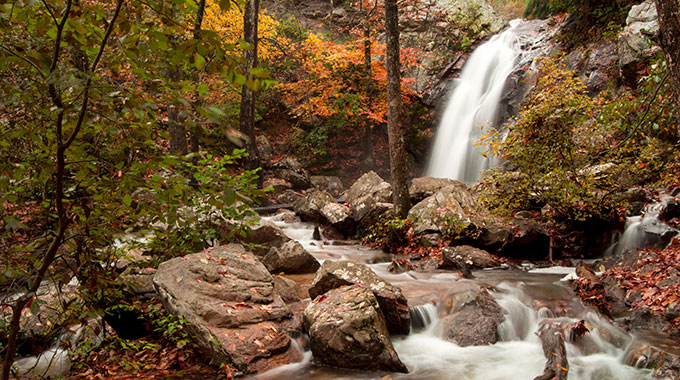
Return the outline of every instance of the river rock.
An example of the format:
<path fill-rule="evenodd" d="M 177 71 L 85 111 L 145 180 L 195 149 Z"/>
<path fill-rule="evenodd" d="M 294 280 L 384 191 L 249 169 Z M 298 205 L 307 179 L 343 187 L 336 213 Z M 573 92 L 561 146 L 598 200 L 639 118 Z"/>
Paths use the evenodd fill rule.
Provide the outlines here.
<path fill-rule="evenodd" d="M 274 170 L 276 177 L 284 180 L 292 184 L 293 188 L 297 190 L 303 190 L 311 187 L 311 182 L 308 173 L 304 170 L 302 165 L 298 161 L 291 157 L 288 157 L 274 164 Z"/>
<path fill-rule="evenodd" d="M 478 207 L 476 199 L 470 190 L 461 181 L 454 184 L 444 187 L 414 206 L 409 212 L 408 217 L 413 220 L 413 228 L 415 233 L 419 234 L 427 232 L 442 232 L 445 228 L 445 219 L 452 220 L 462 224 L 472 224 L 476 223 L 470 215 L 476 213 Z"/>
<path fill-rule="evenodd" d="M 302 220 L 317 223 L 323 223 L 327 221 L 321 210 L 328 204 L 336 203 L 335 198 L 325 191 L 317 190 L 316 189 L 309 192 L 306 197 L 295 203 L 294 208 L 295 212 Z"/>
<path fill-rule="evenodd" d="M 680 354 L 675 353 L 668 351 L 656 346 L 644 343 L 638 340 L 634 340 L 628 350 L 625 360 L 626 364 L 638 368 L 654 368 L 653 374 L 655 378 L 664 379 L 676 379 L 680 378 Z"/>
<path fill-rule="evenodd" d="M 444 299 L 441 312 L 446 316 L 441 320 L 445 339 L 463 347 L 468 346 L 487 345 L 496 343 L 499 339 L 498 332 L 498 327 L 505 319 L 502 309 L 488 292 L 485 285 L 473 281 L 459 280 L 454 288 Z"/>
<path fill-rule="evenodd" d="M 409 195 L 411 199 L 411 203 L 415 205 L 426 198 L 431 196 L 443 188 L 450 185 L 465 186 L 462 182 L 454 180 L 441 178 L 429 177 L 421 177 L 413 179 L 413 180 L 409 187 Z"/>
<path fill-rule="evenodd" d="M 373 171 L 369 171 L 369 172 L 360 177 L 350 188 L 347 193 L 346 200 L 348 203 L 352 203 L 358 199 L 369 195 L 373 197 L 376 202 L 380 202 L 387 203 L 392 201 L 392 187 Z"/>
<path fill-rule="evenodd" d="M 273 282 L 276 293 L 278 293 L 286 304 L 300 301 L 302 299 L 309 298 L 308 292 L 303 289 L 298 283 L 290 279 L 283 276 L 273 275 Z"/>
<path fill-rule="evenodd" d="M 378 202 L 375 196 L 371 195 L 367 195 L 357 199 L 350 203 L 349 207 L 353 218 L 358 222 L 358 229 L 359 233 L 367 231 L 370 227 L 379 222 L 381 217 L 385 215 L 389 211 L 393 209 L 393 204 L 391 203 Z"/>
<path fill-rule="evenodd" d="M 410 329 L 410 318 L 407 300 L 399 288 L 392 285 L 377 275 L 365 265 L 349 261 L 334 261 L 326 260 L 317 272 L 309 291 L 310 296 L 314 298 L 340 286 L 357 284 L 372 290 L 378 301 L 389 331 L 396 334 L 408 334 Z"/>
<path fill-rule="evenodd" d="M 309 334 L 312 353 L 317 362 L 337 367 L 367 370 L 383 370 L 397 372 L 409 372 L 399 358 L 391 343 L 389 334 L 377 300 L 373 293 L 368 289 L 359 285 L 348 285 L 333 289 L 322 295 L 316 297 L 304 311 L 304 325 Z"/>
<path fill-rule="evenodd" d="M 310 179 L 313 186 L 318 189 L 325 191 L 329 193 L 336 198 L 341 196 L 341 195 L 344 190 L 344 186 L 341 181 L 339 177 L 335 176 L 311 176 Z"/>
<path fill-rule="evenodd" d="M 267 137 L 263 135 L 256 136 L 256 145 L 260 160 L 266 165 L 270 164 L 274 153 L 273 149 Z"/>
<path fill-rule="evenodd" d="M 198 253 L 172 259 L 161 264 L 154 278 L 154 285 L 166 311 L 186 319 L 188 331 L 195 339 L 200 348 L 207 357 L 220 363 L 231 363 L 241 371 L 248 373 L 267 369 L 299 359 L 299 351 L 290 348 L 290 336 L 280 327 L 280 322 L 290 317 L 291 313 L 274 289 L 273 279 L 265 267 L 255 256 L 240 245 L 215 247 Z"/>
<path fill-rule="evenodd" d="M 320 266 L 319 262 L 308 252 L 304 248 L 299 242 L 291 240 L 283 244 L 280 248 L 272 247 L 269 252 L 262 260 L 262 261 L 271 273 L 279 273 L 281 272 L 290 274 L 303 273 L 314 273 Z"/>
<path fill-rule="evenodd" d="M 253 227 L 248 235 L 240 240 L 244 243 L 256 244 L 252 251 L 258 256 L 263 257 L 268 253 L 271 247 L 282 247 L 284 243 L 291 241 L 291 239 L 277 226 L 271 221 L 260 219 L 257 226 Z"/>
<path fill-rule="evenodd" d="M 443 261 L 441 267 L 448 269 L 461 269 L 461 262 L 471 268 L 486 268 L 497 267 L 499 264 L 489 252 L 470 246 L 462 245 L 464 246 L 449 247 L 442 249 L 442 257 Z"/>

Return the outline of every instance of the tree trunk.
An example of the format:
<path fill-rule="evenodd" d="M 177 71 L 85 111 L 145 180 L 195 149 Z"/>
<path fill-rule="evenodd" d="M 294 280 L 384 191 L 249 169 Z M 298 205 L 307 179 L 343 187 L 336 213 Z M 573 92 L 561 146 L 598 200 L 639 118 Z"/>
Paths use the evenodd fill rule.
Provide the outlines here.
<path fill-rule="evenodd" d="M 240 113 L 240 130 L 247 138 L 246 145 L 246 150 L 249 155 L 245 163 L 247 169 L 254 169 L 260 166 L 256 143 L 255 128 L 254 123 L 256 94 L 254 90 L 245 85 L 242 88 L 242 95 Z M 257 66 L 257 58 L 258 32 L 257 28 L 259 8 L 259 0 L 246 0 L 244 12 L 244 40 L 253 48 L 244 51 L 245 64 L 244 65 L 244 74 L 251 79 L 250 70 Z"/>
<path fill-rule="evenodd" d="M 168 116 L 168 131 L 170 138 L 170 153 L 174 155 L 186 155 L 187 153 L 186 127 L 180 117 L 180 111 L 176 104 L 168 104 L 167 112 Z M 174 86 L 182 79 L 182 68 L 179 66 L 171 64 L 167 71 L 166 75 L 169 83 Z M 173 46 L 177 45 L 178 36 L 172 36 L 170 42 Z M 175 5 L 173 4 L 170 11 L 173 19 L 175 18 Z"/>
<path fill-rule="evenodd" d="M 372 62 L 371 51 L 370 28 L 367 21 L 364 30 L 364 53 L 365 75 L 365 90 L 367 98 L 370 99 L 372 91 Z M 370 158 L 372 155 L 372 148 L 371 137 L 373 124 L 367 119 L 365 130 L 364 147 L 364 151 Z"/>
<path fill-rule="evenodd" d="M 200 0 L 198 3 L 198 7 L 195 20 L 193 36 L 194 40 L 201 40 L 201 36 L 200 33 L 204 16 L 206 0 Z M 200 149 L 200 143 L 198 135 L 198 132 L 201 127 L 197 120 L 190 134 L 189 145 L 189 152 L 194 153 L 198 153 Z M 195 113 L 202 103 L 198 90 L 195 95 L 195 100 L 193 103 L 193 108 Z M 198 81 L 201 76 L 197 72 L 195 80 Z M 197 157 L 194 158 L 194 163 L 197 164 Z"/>
<path fill-rule="evenodd" d="M 678 9 L 678 0 L 655 0 L 659 20 L 661 45 L 666 54 L 668 66 L 670 70 L 670 76 L 674 102 L 676 110 L 680 110 L 680 13 Z M 676 115 L 674 122 L 676 126 L 678 136 L 680 137 L 680 115 Z"/>
<path fill-rule="evenodd" d="M 404 138 L 401 123 L 400 58 L 398 20 L 398 10 L 396 0 L 385 0 L 385 19 L 387 43 L 386 49 L 387 53 L 386 61 L 387 71 L 388 130 L 391 172 L 393 191 L 393 198 L 396 214 L 402 218 L 406 217 L 410 208 L 407 180 L 407 164 Z"/>

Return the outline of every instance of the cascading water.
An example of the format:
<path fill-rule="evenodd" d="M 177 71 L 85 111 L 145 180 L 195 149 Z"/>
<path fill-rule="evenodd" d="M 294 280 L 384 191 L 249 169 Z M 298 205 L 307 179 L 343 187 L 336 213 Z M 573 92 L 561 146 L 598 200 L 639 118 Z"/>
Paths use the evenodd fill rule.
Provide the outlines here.
<path fill-rule="evenodd" d="M 481 134 L 490 131 L 494 123 L 507 78 L 515 66 L 517 55 L 517 38 L 513 30 L 521 22 L 515 19 L 508 30 L 494 37 L 474 51 L 466 63 L 449 100 L 437 131 L 433 150 L 427 172 L 429 176 L 445 178 L 457 179 L 469 184 L 474 183 L 482 171 L 490 167 L 492 159 L 483 155 L 483 148 L 476 146 Z"/>
<path fill-rule="evenodd" d="M 651 371 L 627 365 L 627 343 L 636 340 L 582 306 L 559 280 L 564 274 L 560 267 L 554 272 L 529 273 L 510 271 L 482 271 L 474 273 L 479 280 L 491 285 L 499 291 L 492 294 L 498 303 L 505 311 L 505 320 L 498 329 L 500 341 L 494 345 L 462 347 L 443 339 L 443 321 L 436 306 L 454 286 L 464 286 L 466 280 L 460 280 L 457 273 L 446 271 L 391 273 L 387 269 L 389 257 L 379 252 L 356 246 L 321 245 L 311 240 L 313 225 L 301 223 L 288 224 L 272 220 L 291 237 L 297 237 L 318 260 L 349 260 L 366 263 L 377 274 L 394 285 L 400 287 L 413 306 L 409 310 L 412 321 L 412 333 L 407 336 L 393 336 L 392 341 L 396 351 L 409 370 L 408 374 L 390 374 L 394 380 L 443 380 L 447 379 L 486 380 L 531 379 L 542 373 L 546 361 L 541 342 L 536 333 L 544 323 L 574 323 L 584 319 L 592 330 L 583 337 L 583 345 L 567 344 L 569 364 L 569 380 L 652 380 Z M 309 351 L 302 350 L 304 358 L 300 363 L 292 364 L 250 377 L 259 380 L 290 380 L 303 378 L 313 380 L 372 380 L 384 376 L 385 372 L 353 371 L 315 365 Z"/>

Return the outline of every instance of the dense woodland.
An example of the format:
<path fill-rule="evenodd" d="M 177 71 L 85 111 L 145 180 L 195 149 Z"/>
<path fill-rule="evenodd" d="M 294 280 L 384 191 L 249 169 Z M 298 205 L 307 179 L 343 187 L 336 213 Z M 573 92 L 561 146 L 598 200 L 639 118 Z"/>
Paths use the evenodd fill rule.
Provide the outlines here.
<path fill-rule="evenodd" d="M 295 203 L 312 193 L 310 177 L 338 177 L 347 188 L 369 170 L 392 182 L 392 197 L 379 202 L 393 206 L 369 224 L 356 224 L 337 239 L 354 239 L 392 253 L 441 260 L 443 247 L 480 243 L 489 219 L 503 224 L 522 212 L 545 232 L 545 254 L 518 254 L 505 243 L 492 254 L 511 267 L 524 260 L 575 265 L 577 259 L 599 257 L 635 209 L 659 200 L 662 193 L 673 197 L 661 216 L 671 228 L 679 228 L 680 146 L 680 21 L 677 0 L 655 0 L 659 28 L 642 55 L 624 66 L 615 61 L 597 66 L 604 79 L 594 85 L 587 65 L 575 58 L 619 42 L 634 0 L 496 0 L 484 2 L 500 21 L 497 31 L 476 6 L 450 12 L 431 0 L 265 1 L 243 0 L 1 0 L 0 5 L 0 277 L 0 379 L 10 379 L 13 360 L 45 351 L 68 325 L 102 318 L 111 325 L 127 318 L 139 321 L 141 332 L 111 333 L 100 342 L 71 347 L 70 379 L 230 378 L 244 371 L 233 363 L 205 359 L 183 320 L 166 311 L 160 300 L 140 298 L 126 287 L 119 261 L 133 248 L 145 256 L 133 265 L 138 271 L 219 245 L 240 242 L 256 250 L 261 242 L 249 237 L 258 226 L 257 208 Z M 443 99 L 442 84 L 459 74 L 454 62 L 463 62 L 475 48 L 516 18 L 545 19 L 553 30 L 550 52 L 532 62 L 533 85 L 498 132 L 485 134 L 478 143 L 503 162 L 471 187 L 481 206 L 462 215 L 442 207 L 436 223 L 441 226 L 436 244 L 426 244 L 408 210 L 417 203 L 409 192 L 409 181 L 423 176 Z M 627 307 L 645 310 L 664 319 L 662 334 L 678 337 L 680 322 L 679 242 L 640 253 L 623 265 L 605 264 L 603 278 L 618 282 L 623 292 L 638 293 Z M 605 315 L 612 312 L 602 279 L 585 276 L 574 286 L 578 295 Z M 39 295 L 42 286 L 60 289 L 75 281 L 79 285 L 51 300 Z M 392 265 L 415 269 L 418 264 L 399 257 Z M 39 329 L 23 322 L 40 314 Z M 486 218 L 484 224 L 472 221 L 478 214 Z M 143 240 L 125 241 L 131 233 Z"/>

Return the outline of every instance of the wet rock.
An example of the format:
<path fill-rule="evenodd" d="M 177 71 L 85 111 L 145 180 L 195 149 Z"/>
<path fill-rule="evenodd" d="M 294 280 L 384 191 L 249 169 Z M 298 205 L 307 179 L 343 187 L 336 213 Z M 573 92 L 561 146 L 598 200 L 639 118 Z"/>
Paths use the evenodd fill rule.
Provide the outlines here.
<path fill-rule="evenodd" d="M 293 211 L 287 210 L 279 210 L 279 211 L 276 215 L 272 217 L 272 221 L 277 222 L 283 222 L 289 224 L 296 223 L 294 222 L 299 222 L 300 220 Z"/>
<path fill-rule="evenodd" d="M 346 199 L 347 203 L 352 203 L 358 199 L 367 196 L 372 196 L 375 201 L 385 203 L 391 202 L 392 198 L 392 188 L 390 184 L 386 182 L 374 172 L 370 171 L 362 176 L 352 185 L 348 191 Z"/>
<path fill-rule="evenodd" d="M 304 325 L 309 334 L 312 353 L 317 362 L 337 367 L 367 370 L 382 370 L 398 372 L 408 372 L 407 368 L 400 360 L 390 341 L 389 334 L 378 303 L 377 299 L 369 289 L 358 285 L 348 285 L 333 289 L 315 298 L 305 310 L 304 315 Z"/>
<path fill-rule="evenodd" d="M 370 227 L 379 222 L 381 217 L 382 217 L 389 211 L 393 209 L 393 204 L 389 203 L 379 202 L 374 195 L 367 195 L 352 201 L 349 205 L 351 214 L 354 219 L 358 222 L 358 226 L 357 230 L 361 233 L 367 231 Z"/>
<path fill-rule="evenodd" d="M 569 367 L 567 359 L 567 354 L 564 339 L 558 328 L 553 328 L 549 325 L 545 325 L 539 333 L 546 361 L 543 374 L 533 380 L 567 380 L 568 370 Z"/>
<path fill-rule="evenodd" d="M 281 321 L 290 318 L 291 313 L 274 289 L 273 279 L 263 264 L 251 253 L 239 245 L 210 248 L 202 252 L 172 259 L 161 264 L 154 278 L 154 285 L 166 311 L 186 319 L 188 331 L 195 339 L 201 350 L 207 357 L 218 362 L 232 363 L 241 371 L 248 373 L 267 369 L 299 359 L 299 352 L 290 347 L 290 338 L 280 326 Z"/>
<path fill-rule="evenodd" d="M 384 315 L 388 330 L 392 333 L 399 334 L 408 334 L 410 327 L 410 319 L 407 300 L 399 288 L 392 285 L 377 275 L 365 265 L 349 261 L 325 261 L 317 273 L 309 290 L 310 297 L 314 298 L 340 286 L 358 284 L 371 290 L 375 295 L 380 305 L 380 309 Z"/>
<path fill-rule="evenodd" d="M 442 313 L 446 316 L 441 320 L 445 339 L 463 347 L 468 346 L 487 345 L 496 343 L 499 339 L 498 332 L 498 327 L 505 319 L 502 309 L 488 292 L 485 285 L 471 281 L 460 280 L 456 283 L 456 287 L 446 296 L 442 304 Z"/>
<path fill-rule="evenodd" d="M 465 186 L 462 182 L 449 179 L 429 177 L 414 178 L 409 188 L 409 194 L 411 201 L 414 205 L 431 196 L 443 188 L 450 185 L 455 185 L 463 187 Z"/>
<path fill-rule="evenodd" d="M 451 269 L 461 269 L 461 263 L 465 263 L 465 265 L 471 268 L 488 268 L 497 267 L 499 264 L 491 254 L 483 250 L 469 246 L 462 245 L 464 246 L 449 247 L 442 249 L 442 256 L 443 262 L 441 266 L 442 268 Z"/>
<path fill-rule="evenodd" d="M 443 188 L 414 206 L 409 212 L 408 217 L 413 220 L 413 228 L 415 233 L 419 234 L 427 232 L 442 232 L 445 228 L 445 220 L 449 222 L 453 221 L 464 225 L 477 223 L 470 215 L 477 212 L 478 205 L 474 195 L 463 183 L 457 183 Z"/>
<path fill-rule="evenodd" d="M 680 378 L 680 354 L 675 353 L 665 350 L 662 348 L 635 340 L 629 348 L 625 358 L 626 364 L 639 368 L 647 368 L 654 369 L 653 374 L 655 378 L 664 379 L 676 379 Z M 674 344 L 669 342 L 671 347 Z"/>
<path fill-rule="evenodd" d="M 674 198 L 667 202 L 664 208 L 661 212 L 659 218 L 664 221 L 669 221 L 675 218 L 680 218 L 680 199 Z"/>
<path fill-rule="evenodd" d="M 295 212 L 302 220 L 317 223 L 325 223 L 326 219 L 321 210 L 328 204 L 336 203 L 335 199 L 327 192 L 319 190 L 313 190 L 308 193 L 306 197 L 295 203 L 294 208 Z"/>
<path fill-rule="evenodd" d="M 300 301 L 302 299 L 309 298 L 309 294 L 296 282 L 283 276 L 273 275 L 273 283 L 275 291 L 278 293 L 286 304 Z"/>
<path fill-rule="evenodd" d="M 341 196 L 341 195 L 344 190 L 344 186 L 341 181 L 339 177 L 335 176 L 311 176 L 310 179 L 313 186 L 318 189 L 325 191 L 329 193 L 336 198 Z"/>
<path fill-rule="evenodd" d="M 266 256 L 261 260 L 272 274 L 281 272 L 290 274 L 303 273 L 314 273 L 320 266 L 319 262 L 308 252 L 304 248 L 298 241 L 288 241 L 279 248 L 273 246 Z"/>
<path fill-rule="evenodd" d="M 335 202 L 331 203 L 328 203 L 321 208 L 320 212 L 327 224 L 330 224 L 330 227 L 341 233 L 345 237 L 353 236 L 355 223 L 351 215 L 350 209 L 346 206 Z"/>
<path fill-rule="evenodd" d="M 271 247 L 282 247 L 284 243 L 291 241 L 291 239 L 277 226 L 272 222 L 261 219 L 256 227 L 252 228 L 252 232 L 244 238 L 242 238 L 240 242 L 254 244 L 258 246 L 253 247 L 253 252 L 260 257 L 264 257 L 269 251 Z"/>

